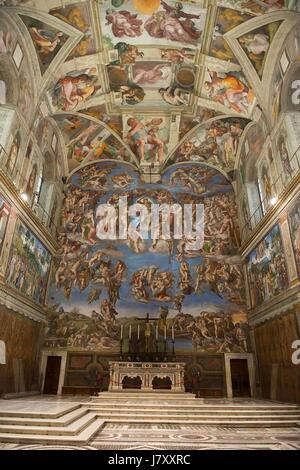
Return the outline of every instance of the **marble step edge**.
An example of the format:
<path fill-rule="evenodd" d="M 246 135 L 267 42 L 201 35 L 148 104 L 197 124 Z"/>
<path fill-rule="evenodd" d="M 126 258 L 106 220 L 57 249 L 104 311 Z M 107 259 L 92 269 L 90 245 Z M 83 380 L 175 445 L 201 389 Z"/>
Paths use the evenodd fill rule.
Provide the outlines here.
<path fill-rule="evenodd" d="M 48 420 L 59 423 L 63 425 L 66 424 L 78 415 L 84 414 L 86 409 L 92 410 L 102 408 L 106 410 L 107 409 L 115 408 L 121 411 L 125 408 L 126 410 L 141 409 L 145 411 L 148 409 L 155 411 L 161 409 L 172 409 L 188 411 L 211 412 L 215 413 L 224 412 L 231 412 L 235 413 L 242 412 L 253 413 L 266 411 L 267 412 L 300 412 L 300 407 L 296 405 L 280 406 L 252 406 L 250 410 L 248 406 L 216 405 L 212 405 L 212 406 L 199 404 L 199 405 L 188 406 L 179 404 L 166 404 L 158 405 L 155 403 L 144 403 L 140 405 L 135 402 L 131 403 L 110 403 L 110 404 L 98 402 L 88 402 L 79 404 L 73 407 L 58 413 L 49 413 L 18 411 L 0 411 L 0 419 L 19 419 Z"/>
<path fill-rule="evenodd" d="M 68 413 L 76 410 L 82 407 L 82 403 L 77 403 L 74 405 L 70 405 L 70 407 L 60 411 L 56 412 L 48 412 L 36 411 L 38 412 L 30 411 L 25 411 L 1 410 L 1 405 L 0 408 L 0 416 L 4 417 L 5 416 L 9 417 L 10 416 L 14 417 L 17 413 L 19 417 L 45 418 L 54 419 L 60 418 L 64 416 Z M 51 407 L 51 402 L 49 402 L 49 407 Z M 27 403 L 30 405 L 30 402 Z"/>
<path fill-rule="evenodd" d="M 26 434 L 49 435 L 70 435 L 75 436 L 82 432 L 86 428 L 88 427 L 99 417 L 97 413 L 88 413 L 88 411 L 85 415 L 66 427 L 44 426 L 39 426 L 27 425 L 23 426 L 19 425 L 0 425 L 0 433 Z"/>
<path fill-rule="evenodd" d="M 300 411 L 290 411 L 274 412 L 276 413 L 262 411 L 260 412 L 249 412 L 243 411 L 232 413 L 225 410 L 215 411 L 208 411 L 204 412 L 202 411 L 194 410 L 190 413 L 186 413 L 186 410 L 168 410 L 165 408 L 162 410 L 145 410 L 139 409 L 127 410 L 124 408 L 123 410 L 117 409 L 111 409 L 109 410 L 101 408 L 94 408 L 93 411 L 99 413 L 106 414 L 104 413 L 110 414 L 129 415 L 133 414 L 146 415 L 151 413 L 151 415 L 175 415 L 179 414 L 184 416 L 188 416 L 190 415 L 207 417 L 214 416 L 220 416 L 220 415 L 239 418 L 242 417 L 251 419 L 254 417 L 259 417 L 263 416 L 270 417 L 278 417 L 278 419 L 283 416 L 295 417 L 300 419 Z"/>
<path fill-rule="evenodd" d="M 74 436 L 55 435 L 25 434 L 20 434 L 16 433 L 12 434 L 8 433 L 0 433 L 0 442 L 10 442 L 40 444 L 38 445 L 49 444 L 61 444 L 80 445 L 86 444 L 100 431 L 104 424 L 104 421 L 98 418 L 96 418 L 89 426 L 84 428 L 80 433 Z"/>
<path fill-rule="evenodd" d="M 238 403 L 229 400 L 225 403 L 214 403 L 214 399 L 196 398 L 186 398 L 182 401 L 176 396 L 171 397 L 162 397 L 158 397 L 165 401 L 170 401 L 170 403 L 177 402 L 182 403 L 186 406 L 198 404 L 214 407 L 220 406 L 245 407 L 255 406 L 260 407 L 276 407 L 280 406 L 291 407 L 297 407 L 297 405 L 292 403 L 274 402 L 270 401 L 269 403 L 263 402 L 260 404 L 258 401 L 254 403 L 250 400 L 244 404 L 240 402 Z M 118 396 L 109 396 L 109 393 L 105 396 L 100 396 L 94 397 L 93 395 L 88 403 L 101 402 L 111 402 L 109 401 L 118 402 L 124 402 L 124 400 L 141 401 L 152 401 L 157 403 L 157 397 L 152 395 L 143 396 L 137 395 L 135 396 L 118 393 Z M 211 403 L 203 403 L 203 400 L 210 402 Z"/>
<path fill-rule="evenodd" d="M 84 405 L 90 407 L 95 407 L 97 406 L 111 408 L 109 407 L 130 408 L 150 408 L 154 409 L 177 408 L 188 410 L 219 411 L 217 410 L 222 409 L 232 411 L 246 410 L 250 412 L 261 411 L 265 410 L 270 412 L 283 411 L 300 411 L 300 407 L 296 405 L 277 406 L 253 405 L 249 406 L 245 405 L 216 405 L 198 404 L 194 403 L 190 405 L 178 403 L 159 403 L 155 402 L 151 403 L 144 403 L 140 404 L 135 401 L 131 402 L 110 402 L 110 403 L 98 401 L 93 401 Z"/>
<path fill-rule="evenodd" d="M 83 407 L 78 410 L 76 410 L 61 417 L 57 419 L 41 418 L 22 417 L 17 415 L 13 416 L 5 417 L 0 416 L 0 425 L 10 424 L 11 425 L 17 425 L 42 426 L 47 426 L 62 427 L 67 426 L 71 424 L 78 419 L 84 416 L 88 411 L 92 412 L 95 410 L 90 410 L 87 408 Z"/>
<path fill-rule="evenodd" d="M 278 416 L 253 416 L 251 417 L 243 415 L 237 416 L 224 415 L 220 415 L 215 417 L 211 416 L 196 416 L 194 414 L 190 415 L 184 415 L 185 420 L 190 423 L 191 420 L 196 419 L 212 421 L 222 419 L 228 420 L 229 421 L 234 420 L 238 420 L 242 421 L 247 420 L 251 421 L 260 420 L 281 421 L 279 420 L 287 421 L 300 422 L 300 414 L 296 416 L 288 416 L 284 415 Z M 105 412 L 101 413 L 98 410 L 97 416 L 110 420 L 116 417 L 121 418 L 125 418 L 129 420 L 132 418 L 145 418 L 143 419 L 153 418 L 153 420 L 160 419 L 158 420 L 165 419 L 170 420 L 179 419 L 183 419 L 182 415 L 175 413 L 172 414 L 164 413 L 156 416 L 152 414 L 138 413 L 117 413 L 109 413 Z"/>
<path fill-rule="evenodd" d="M 243 410 L 238 411 L 216 410 L 212 411 L 192 410 L 188 414 L 185 410 L 179 409 L 171 410 L 165 408 L 161 410 L 156 409 L 146 410 L 135 408 L 130 410 L 130 413 L 134 413 L 136 415 L 143 415 L 151 410 L 151 415 L 170 415 L 174 414 L 178 415 L 182 415 L 186 417 L 192 412 L 193 416 L 197 416 L 205 418 L 209 418 L 211 416 L 219 416 L 221 415 L 239 418 L 241 417 L 250 419 L 263 417 L 266 418 L 270 417 L 279 419 L 282 417 L 288 417 L 298 419 L 300 420 L 300 411 L 294 410 L 271 411 L 269 410 L 249 411 Z M 33 426 L 64 427 L 70 425 L 82 417 L 88 412 L 93 412 L 99 415 L 99 413 L 110 416 L 118 414 L 117 415 L 121 416 L 125 414 L 129 416 L 129 410 L 124 407 L 124 409 L 109 409 L 101 407 L 94 407 L 91 409 L 90 407 L 80 409 L 80 413 L 74 414 L 74 412 L 64 417 L 64 422 L 61 417 L 59 420 L 40 419 L 16 417 L 0 417 L 0 425 L 10 425 Z"/>
<path fill-rule="evenodd" d="M 191 397 L 195 397 L 195 394 L 191 392 L 179 391 L 162 390 L 162 389 L 158 390 L 152 389 L 135 389 L 130 389 L 110 390 L 99 392 L 98 391 L 98 396 L 113 395 L 119 395 L 130 394 L 143 395 L 141 394 L 147 395 L 160 396 L 158 395 L 165 396 L 174 396 L 174 395 L 186 397 L 186 398 Z"/>
<path fill-rule="evenodd" d="M 98 395 L 91 398 L 102 398 L 121 397 L 126 396 L 143 398 L 144 397 L 149 398 L 147 397 L 160 398 L 169 398 L 178 400 L 179 398 L 185 400 L 195 400 L 196 398 L 194 394 L 192 393 L 174 392 L 170 393 L 154 392 L 127 392 L 122 391 L 118 392 L 102 392 Z"/>
<path fill-rule="evenodd" d="M 232 427 L 230 426 L 243 427 L 254 427 L 258 426 L 267 427 L 296 427 L 300 425 L 299 421 L 282 421 L 284 420 L 276 421 L 261 420 L 253 421 L 235 421 L 225 420 L 209 421 L 197 420 L 197 419 L 187 422 L 187 420 L 180 420 L 172 421 L 171 423 L 165 420 L 161 420 L 155 419 L 151 420 L 137 419 L 132 420 L 117 418 L 114 419 L 110 418 L 109 420 L 105 420 L 105 422 L 114 423 L 119 423 L 134 424 L 138 423 L 157 424 L 166 424 L 164 425 L 173 424 L 194 425 L 213 426 L 211 427 L 220 426 L 225 426 Z"/>
<path fill-rule="evenodd" d="M 178 415 L 164 415 L 157 417 L 150 415 L 118 415 L 96 414 L 86 415 L 85 419 L 81 419 L 69 426 L 64 428 L 60 427 L 58 428 L 54 427 L 40 426 L 0 425 L 0 433 L 19 434 L 55 435 L 76 435 L 91 424 L 92 424 L 95 419 L 99 418 L 104 421 L 109 422 L 124 422 L 128 423 L 130 421 L 138 422 L 166 423 L 175 422 L 186 423 L 209 424 L 213 423 L 217 424 L 220 422 L 229 424 L 232 423 L 240 423 L 241 425 L 255 423 L 271 423 L 288 424 L 296 426 L 300 421 L 300 416 L 297 418 L 293 418 L 284 416 L 280 419 L 277 417 L 272 418 L 267 416 L 248 418 L 250 417 L 235 417 L 219 416 L 214 418 L 210 417 L 203 417 L 187 416 L 183 417 Z"/>

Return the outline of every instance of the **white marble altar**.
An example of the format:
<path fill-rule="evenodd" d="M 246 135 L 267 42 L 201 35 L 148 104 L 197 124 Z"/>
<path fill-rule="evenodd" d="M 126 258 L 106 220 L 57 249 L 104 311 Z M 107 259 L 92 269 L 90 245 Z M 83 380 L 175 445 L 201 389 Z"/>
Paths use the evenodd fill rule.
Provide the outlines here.
<path fill-rule="evenodd" d="M 184 369 L 185 365 L 184 363 L 152 362 L 116 362 L 114 361 L 109 363 L 110 369 L 110 380 L 109 391 L 115 391 L 122 390 L 123 386 L 122 382 L 125 377 L 140 377 L 142 382 L 141 389 L 143 391 L 152 391 L 153 387 L 152 382 L 155 377 L 162 378 L 170 377 L 171 383 L 171 392 L 184 392 Z"/>

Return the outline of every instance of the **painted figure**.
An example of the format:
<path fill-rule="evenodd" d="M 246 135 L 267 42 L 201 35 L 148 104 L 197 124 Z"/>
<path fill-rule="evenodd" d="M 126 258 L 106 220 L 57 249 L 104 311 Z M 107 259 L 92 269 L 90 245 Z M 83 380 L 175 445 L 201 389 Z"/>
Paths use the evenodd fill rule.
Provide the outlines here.
<path fill-rule="evenodd" d="M 58 81 L 55 87 L 54 92 L 53 103 L 61 105 L 62 109 L 66 111 L 75 109 L 78 104 L 86 100 L 95 93 L 96 89 L 95 84 L 97 77 L 92 73 L 96 72 L 92 69 L 86 73 L 80 73 L 72 75 L 67 75 L 63 78 Z"/>
<path fill-rule="evenodd" d="M 80 41 L 75 47 L 71 53 L 71 57 L 88 55 L 87 54 L 92 52 L 91 51 L 93 44 L 92 30 L 90 25 L 86 17 L 85 10 L 78 7 L 72 7 L 66 10 L 65 12 L 66 8 L 59 9 L 52 12 L 50 10 L 50 14 L 73 26 L 79 30 L 84 33 L 84 37 Z"/>
<path fill-rule="evenodd" d="M 164 121 L 161 119 L 153 119 L 149 121 L 139 121 L 134 118 L 128 118 L 127 124 L 129 127 L 129 131 L 126 138 L 133 151 L 138 152 L 139 154 L 141 163 L 144 163 L 146 161 L 145 156 L 145 148 L 146 144 L 150 144 L 152 147 L 151 153 L 157 162 L 162 163 L 163 160 L 164 142 L 156 136 L 158 130 L 158 126 Z"/>
<path fill-rule="evenodd" d="M 126 42 L 118 42 L 114 47 L 118 52 L 120 65 L 121 64 L 134 64 L 139 57 L 143 57 L 144 53 L 140 51 L 139 50 L 137 46 L 125 43 Z"/>
<path fill-rule="evenodd" d="M 258 34 L 253 34 L 249 33 L 249 34 L 240 38 L 239 37 L 239 42 L 251 53 L 255 55 L 259 55 L 268 51 L 270 44 L 269 38 L 266 34 L 256 33 Z"/>
<path fill-rule="evenodd" d="M 134 72 L 134 76 L 133 81 L 141 85 L 152 85 L 158 82 L 163 81 L 168 81 L 170 77 L 171 71 L 170 67 L 163 64 L 157 64 L 151 69 L 146 69 L 141 67 L 139 68 L 137 67 Z"/>
<path fill-rule="evenodd" d="M 201 36 L 201 31 L 197 29 L 193 20 L 201 18 L 201 15 L 187 13 L 183 11 L 183 5 L 179 2 L 176 3 L 174 7 L 161 0 L 161 4 L 164 10 L 153 13 L 151 17 L 145 22 L 144 26 L 149 35 L 158 38 L 163 38 L 172 41 L 178 41 L 182 43 L 189 43 L 194 44 L 198 42 Z"/>
<path fill-rule="evenodd" d="M 38 47 L 39 52 L 46 57 L 50 53 L 54 51 L 60 43 L 63 33 L 59 31 L 55 33 L 51 31 L 47 31 L 43 29 L 39 29 L 35 27 L 30 27 L 29 31 L 34 42 Z"/>
<path fill-rule="evenodd" d="M 145 94 L 145 92 L 141 86 L 128 84 L 127 85 L 123 85 L 117 88 L 116 91 L 120 91 L 122 96 L 122 104 L 136 105 L 144 100 Z"/>
<path fill-rule="evenodd" d="M 168 48 L 166 49 L 160 49 L 161 54 L 161 58 L 169 62 L 174 63 L 180 64 L 183 63 L 193 63 L 195 56 L 195 54 L 192 49 L 186 48 L 178 49 L 174 49 Z"/>
<path fill-rule="evenodd" d="M 252 101 L 251 96 L 252 93 L 248 86 L 245 84 L 233 74 L 227 73 L 223 78 L 216 72 L 211 72 L 211 81 L 206 81 L 204 86 L 209 95 L 213 100 L 238 112 L 247 114 L 249 109 L 250 103 Z"/>
<path fill-rule="evenodd" d="M 143 21 L 137 18 L 137 14 L 132 14 L 129 12 L 124 10 L 120 11 L 117 11 L 113 9 L 106 10 L 106 17 L 107 25 L 111 24 L 112 28 L 112 32 L 115 37 L 122 37 L 126 36 L 131 38 L 140 36 L 142 33 L 141 26 L 142 28 Z"/>
<path fill-rule="evenodd" d="M 188 100 L 185 95 L 184 97 L 183 94 L 183 90 L 177 87 L 175 87 L 169 86 L 171 87 L 163 88 L 159 89 L 159 92 L 164 101 L 168 104 L 174 106 L 186 105 L 188 104 Z"/>
<path fill-rule="evenodd" d="M 254 66 L 259 76 L 262 76 L 267 53 L 269 50 L 272 42 L 282 22 L 278 21 L 261 27 L 254 31 L 248 33 L 238 39 L 239 42 L 245 51 L 248 57 Z"/>

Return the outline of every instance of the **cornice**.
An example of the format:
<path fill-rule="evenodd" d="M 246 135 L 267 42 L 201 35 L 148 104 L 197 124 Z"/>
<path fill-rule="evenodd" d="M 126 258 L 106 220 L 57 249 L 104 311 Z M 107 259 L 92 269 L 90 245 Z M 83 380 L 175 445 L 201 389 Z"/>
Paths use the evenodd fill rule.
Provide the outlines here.
<path fill-rule="evenodd" d="M 277 296 L 273 299 L 265 303 L 261 306 L 257 308 L 252 310 L 248 310 L 248 318 L 250 326 L 255 326 L 273 318 L 283 314 L 292 309 L 296 305 L 300 305 L 300 283 L 298 282 L 295 286 L 291 288 L 287 291 Z"/>
<path fill-rule="evenodd" d="M 14 185 L 9 179 L 0 167 L 0 179 L 1 191 L 4 197 L 15 207 L 22 217 L 23 221 L 27 223 L 45 245 L 48 247 L 52 254 L 58 251 L 58 245 L 56 241 L 52 235 L 42 223 L 38 217 L 34 213 L 31 208 L 26 202 L 22 200 L 18 191 Z"/>
<path fill-rule="evenodd" d="M 33 301 L 29 299 L 21 294 L 16 290 L 9 286 L 5 284 L 0 280 L 0 304 L 1 304 L 19 314 L 29 318 L 30 319 L 39 322 L 46 323 L 46 313 L 42 306 L 40 306 Z"/>

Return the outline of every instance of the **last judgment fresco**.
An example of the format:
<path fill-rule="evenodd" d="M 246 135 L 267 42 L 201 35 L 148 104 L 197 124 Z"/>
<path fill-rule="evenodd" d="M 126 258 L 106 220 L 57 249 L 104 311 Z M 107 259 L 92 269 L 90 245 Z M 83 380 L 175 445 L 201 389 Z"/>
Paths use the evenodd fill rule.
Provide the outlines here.
<path fill-rule="evenodd" d="M 56 260 L 48 302 L 48 316 L 47 345 L 80 350 L 118 351 L 121 330 L 126 344 L 129 332 L 136 338 L 138 328 L 141 341 L 145 338 L 145 321 L 148 313 L 151 319 L 158 319 L 158 330 L 153 326 L 151 338 L 166 336 L 169 348 L 174 334 L 176 350 L 185 352 L 198 351 L 225 352 L 232 351 L 241 352 L 247 350 L 247 323 L 242 265 L 238 255 L 239 237 L 236 206 L 231 185 L 225 177 L 214 169 L 198 163 L 172 165 L 163 175 L 161 183 L 153 184 L 143 184 L 133 165 L 107 161 L 88 165 L 75 172 L 68 183 L 62 215 L 62 224 L 59 236 L 60 251 Z M 153 204 L 204 204 L 205 227 L 203 246 L 198 250 L 190 250 L 189 239 L 131 238 L 104 240 L 99 238 L 99 205 L 107 203 L 112 207 L 117 207 L 121 197 L 126 197 L 130 206 L 136 202 L 149 209 Z M 139 229 L 141 222 L 139 216 L 128 216 L 128 221 Z M 122 214 L 118 214 L 117 225 L 121 223 Z"/>

